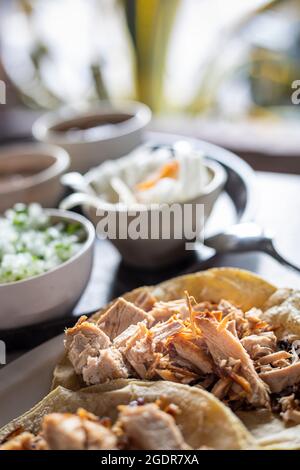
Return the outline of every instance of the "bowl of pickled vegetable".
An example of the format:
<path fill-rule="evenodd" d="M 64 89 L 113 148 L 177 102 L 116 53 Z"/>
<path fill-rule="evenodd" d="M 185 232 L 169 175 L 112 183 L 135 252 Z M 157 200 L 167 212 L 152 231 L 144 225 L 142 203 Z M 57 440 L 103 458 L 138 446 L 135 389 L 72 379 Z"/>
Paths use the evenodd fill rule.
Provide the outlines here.
<path fill-rule="evenodd" d="M 90 277 L 93 260 L 93 247 L 95 239 L 95 231 L 93 225 L 84 217 L 72 212 L 55 209 L 43 209 L 39 204 L 17 204 L 0 218 L 0 330 L 28 325 L 55 317 L 61 316 L 71 312 L 83 293 Z"/>

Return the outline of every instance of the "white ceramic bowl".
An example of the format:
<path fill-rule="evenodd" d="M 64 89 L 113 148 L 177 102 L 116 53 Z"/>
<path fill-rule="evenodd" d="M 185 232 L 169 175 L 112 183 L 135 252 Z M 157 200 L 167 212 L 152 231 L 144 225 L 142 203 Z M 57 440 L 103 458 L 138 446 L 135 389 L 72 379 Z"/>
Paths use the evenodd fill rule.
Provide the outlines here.
<path fill-rule="evenodd" d="M 86 239 L 80 251 L 70 259 L 57 267 L 43 274 L 23 280 L 11 283 L 0 284 L 0 329 L 9 329 L 32 324 L 70 313 L 80 298 L 89 280 L 91 272 L 93 260 L 93 249 L 95 238 L 95 231 L 93 225 L 86 218 L 76 214 L 76 213 L 53 209 L 47 209 L 46 211 L 53 221 L 56 222 L 61 220 L 71 222 L 80 223 L 84 228 L 86 232 Z"/>
<path fill-rule="evenodd" d="M 70 161 L 68 154 L 64 149 L 52 145 L 34 144 L 21 144 L 0 148 L 0 213 L 20 202 L 27 204 L 34 202 L 38 202 L 44 207 L 55 207 L 63 194 L 64 189 L 60 181 L 61 177 L 69 167 Z"/>
<path fill-rule="evenodd" d="M 112 103 L 104 101 L 92 106 L 80 105 L 73 107 L 65 107 L 59 110 L 45 114 L 34 123 L 32 131 L 35 138 L 41 142 L 59 145 L 67 151 L 71 158 L 71 170 L 84 172 L 106 160 L 118 158 L 128 153 L 143 142 L 143 132 L 151 119 L 151 111 L 146 105 L 135 102 L 128 102 Z M 115 123 L 108 126 L 94 128 L 88 131 L 79 128 L 88 127 L 92 124 L 115 120 Z"/>
<path fill-rule="evenodd" d="M 68 209 L 81 205 L 84 212 L 92 221 L 97 228 L 98 235 L 103 236 L 99 223 L 105 219 L 115 220 L 116 234 L 123 233 L 127 234 L 129 225 L 141 215 L 147 215 L 149 232 L 159 234 L 155 237 L 141 238 L 134 239 L 129 237 L 123 238 L 118 237 L 114 238 L 109 236 L 110 241 L 116 246 L 122 256 L 124 261 L 129 265 L 141 268 L 150 269 L 161 267 L 176 263 L 186 256 L 186 242 L 192 241 L 189 235 L 194 233 L 189 228 L 197 226 L 199 234 L 204 227 L 204 223 L 208 218 L 218 197 L 222 190 L 227 179 L 226 172 L 219 163 L 204 158 L 204 164 L 209 176 L 207 184 L 202 188 L 201 193 L 196 197 L 178 203 L 179 209 L 179 216 L 176 221 L 169 216 L 169 204 L 158 205 L 151 205 L 151 209 L 146 205 L 135 208 L 133 216 L 129 209 L 119 204 L 108 203 L 96 196 L 91 195 L 88 190 L 89 184 L 93 183 L 93 176 L 98 175 L 100 168 L 90 172 L 84 177 L 86 184 L 86 191 L 76 192 L 65 199 L 61 204 L 61 208 Z M 192 207 L 192 210 L 182 223 L 181 215 L 186 209 L 185 203 Z M 201 204 L 205 212 L 199 215 L 204 217 L 199 219 L 197 211 Z M 168 231 L 170 236 L 167 240 L 163 234 L 163 230 Z M 104 177 L 101 186 L 106 187 L 107 183 Z M 180 235 L 175 235 L 178 231 L 179 226 Z M 160 221 L 164 219 L 164 226 Z M 99 178 L 97 184 L 99 188 Z"/>

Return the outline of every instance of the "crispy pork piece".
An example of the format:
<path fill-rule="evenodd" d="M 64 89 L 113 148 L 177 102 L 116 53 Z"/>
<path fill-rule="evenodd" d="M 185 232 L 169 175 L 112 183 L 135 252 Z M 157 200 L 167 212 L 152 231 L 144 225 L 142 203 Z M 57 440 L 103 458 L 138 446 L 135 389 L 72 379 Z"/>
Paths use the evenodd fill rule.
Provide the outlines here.
<path fill-rule="evenodd" d="M 80 374 L 89 357 L 94 357 L 98 355 L 100 350 L 108 348 L 110 346 L 111 342 L 108 336 L 94 323 L 87 321 L 87 317 L 83 316 L 78 321 L 75 326 L 66 330 L 64 343 L 70 360 L 77 374 Z"/>
<path fill-rule="evenodd" d="M 113 346 L 114 346 L 122 351 L 126 346 L 127 342 L 139 335 L 141 327 L 140 325 L 142 324 L 146 327 L 145 323 L 143 322 L 139 322 L 139 323 L 131 325 L 113 340 Z"/>
<path fill-rule="evenodd" d="M 99 384 L 104 383 L 108 381 L 120 378 L 128 378 L 129 372 L 124 362 L 123 356 L 119 350 L 114 347 L 109 348 L 99 351 L 98 356 L 88 356 L 86 364 L 82 369 L 82 375 L 84 382 L 88 385 Z"/>
<path fill-rule="evenodd" d="M 300 424 L 300 405 L 299 400 L 295 399 L 295 394 L 290 394 L 292 395 L 282 397 L 279 401 L 279 403 L 281 406 L 281 410 L 282 410 L 280 414 L 283 420 L 288 424 Z"/>
<path fill-rule="evenodd" d="M 266 305 L 268 308 L 264 311 L 263 316 L 264 320 L 271 323 L 276 333 L 277 338 L 281 340 L 291 333 L 300 337 L 299 317 L 300 307 L 300 290 L 286 289 L 280 289 L 271 296 Z"/>
<path fill-rule="evenodd" d="M 137 328 L 134 334 L 130 337 L 126 343 L 125 347 L 121 347 L 121 352 L 140 378 L 145 379 L 148 377 L 148 371 L 152 364 L 156 362 L 157 357 L 157 353 L 153 350 L 152 336 L 150 332 L 143 321 L 137 324 Z"/>
<path fill-rule="evenodd" d="M 284 412 L 280 413 L 282 418 L 286 423 L 295 425 L 300 424 L 300 410 L 290 409 L 289 409 Z"/>
<path fill-rule="evenodd" d="M 288 365 L 290 364 L 286 361 L 292 357 L 292 355 L 286 351 L 282 350 L 275 352 L 267 355 L 260 358 L 257 362 L 260 365 L 274 364 L 276 368 L 276 364 Z"/>
<path fill-rule="evenodd" d="M 189 449 L 189 447 L 185 442 L 183 437 L 173 417 L 167 413 L 160 410 L 156 404 L 152 403 L 141 406 L 125 406 L 121 408 L 119 419 L 116 426 L 123 430 L 130 445 L 131 449 L 142 450 L 166 450 L 180 450 Z"/>
<path fill-rule="evenodd" d="M 86 317 L 82 317 L 73 328 L 68 329 L 66 332 L 65 346 L 68 352 L 68 356 L 77 374 L 82 374 L 83 379 L 87 385 L 101 383 L 118 378 L 127 378 L 129 373 L 123 359 L 121 352 L 111 345 L 109 337 L 101 330 L 97 324 L 86 321 Z"/>
<path fill-rule="evenodd" d="M 144 291 L 140 292 L 140 293 L 137 297 L 134 302 L 134 304 L 143 310 L 147 312 L 151 311 L 153 308 L 157 300 L 146 288 Z"/>
<path fill-rule="evenodd" d="M 266 385 L 260 378 L 255 370 L 254 365 L 250 357 L 238 338 L 234 336 L 231 332 L 227 330 L 224 321 L 220 323 L 211 315 L 206 316 L 202 315 L 195 318 L 196 323 L 200 328 L 209 350 L 218 368 L 223 371 L 225 376 L 229 376 L 245 390 L 248 401 L 255 406 L 260 407 L 269 407 L 269 397 Z M 238 373 L 234 372 L 230 373 L 230 367 L 229 360 L 240 361 L 240 365 Z"/>
<path fill-rule="evenodd" d="M 277 339 L 273 332 L 264 332 L 256 336 L 255 334 L 247 336 L 241 339 L 241 343 L 248 353 L 252 360 L 256 361 L 264 356 L 271 354 L 276 351 Z"/>
<path fill-rule="evenodd" d="M 228 377 L 226 377 L 218 380 L 218 381 L 213 387 L 211 391 L 211 393 L 215 395 L 218 399 L 222 400 L 227 394 L 232 384 L 232 380 Z"/>
<path fill-rule="evenodd" d="M 57 413 L 53 413 L 44 417 L 42 428 L 42 433 L 49 446 L 49 450 L 111 450 L 117 448 L 117 441 L 116 437 L 111 430 L 105 427 L 98 422 L 96 417 L 92 418 L 88 413 L 86 418 L 79 415 Z"/>
<path fill-rule="evenodd" d="M 261 309 L 253 308 L 248 311 L 244 313 L 241 309 L 236 306 L 228 301 L 223 299 L 220 302 L 217 307 L 217 310 L 221 311 L 223 315 L 223 318 L 228 316 L 234 322 L 235 330 L 236 335 L 240 338 L 254 334 L 258 334 L 266 330 L 268 326 L 261 318 L 262 313 Z M 230 329 L 229 324 L 227 329 Z"/>
<path fill-rule="evenodd" d="M 171 347 L 169 354 L 161 355 L 148 372 L 148 376 L 150 379 L 154 378 L 158 376 L 165 380 L 179 383 L 188 384 L 192 383 L 198 380 L 201 373 L 188 361 L 177 355 L 176 350 L 174 354 Z M 152 375 L 150 374 L 152 370 Z"/>
<path fill-rule="evenodd" d="M 244 314 L 243 311 L 233 304 L 227 300 L 223 299 L 222 299 L 217 306 L 218 307 L 214 310 L 217 310 L 222 312 L 224 316 L 226 316 L 230 314 L 234 319 L 239 318 L 239 317 L 244 318 Z"/>
<path fill-rule="evenodd" d="M 264 310 L 266 310 L 275 306 L 279 306 L 280 305 L 288 299 L 293 293 L 293 289 L 289 288 L 280 288 L 275 291 L 270 297 L 267 301 L 264 306 Z"/>
<path fill-rule="evenodd" d="M 261 318 L 263 314 L 262 310 L 255 307 L 252 307 L 251 309 L 245 312 L 245 317 L 250 323 L 254 323 L 255 324 L 259 322 L 262 322 L 262 318 Z"/>
<path fill-rule="evenodd" d="M 189 316 L 189 310 L 187 306 L 186 299 L 177 299 L 179 300 L 165 301 L 159 301 L 155 303 L 151 313 L 153 317 L 155 322 L 164 322 L 168 320 L 175 314 L 181 319 L 187 319 Z"/>
<path fill-rule="evenodd" d="M 105 314 L 101 316 L 98 322 L 98 326 L 108 335 L 111 340 L 115 339 L 119 335 L 124 331 L 131 325 L 145 320 L 147 325 L 150 326 L 154 320 L 151 314 L 143 310 L 137 306 L 130 302 L 129 302 L 122 298 L 119 298 L 106 312 Z"/>
<path fill-rule="evenodd" d="M 234 333 L 237 337 L 242 338 L 249 329 L 249 323 L 245 317 L 245 313 L 239 308 L 227 300 L 223 299 L 219 303 L 217 307 L 218 311 L 222 312 L 223 318 L 226 317 L 230 318 L 230 320 L 235 322 L 235 333 Z"/>
<path fill-rule="evenodd" d="M 288 387 L 300 383 L 300 362 L 297 362 L 286 367 L 280 368 L 276 368 L 269 371 L 260 373 L 260 377 L 269 387 L 272 393 L 278 393 L 282 391 Z"/>
<path fill-rule="evenodd" d="M 210 312 L 218 310 L 218 305 L 208 301 L 203 301 L 199 303 L 195 303 L 195 305 L 193 305 L 193 310 L 200 313 L 201 312 L 212 311 Z"/>
<path fill-rule="evenodd" d="M 157 375 L 164 380 L 178 383 L 187 384 L 191 384 L 199 379 L 199 375 L 191 370 L 187 366 L 181 367 L 174 365 L 170 362 L 167 366 L 164 364 L 162 365 L 166 368 L 161 368 L 161 364 L 158 365 L 155 370 Z"/>
<path fill-rule="evenodd" d="M 236 320 L 230 320 L 229 322 L 228 320 L 227 326 L 227 330 L 231 332 L 233 335 L 234 336 L 238 338 L 238 336 L 236 328 Z"/>
<path fill-rule="evenodd" d="M 48 450 L 49 448 L 45 440 L 40 436 L 35 436 L 28 432 L 24 432 L 10 439 L 6 442 L 0 446 L 0 450 Z"/>
<path fill-rule="evenodd" d="M 193 365 L 200 371 L 206 374 L 212 373 L 213 369 L 213 363 L 211 357 L 202 349 L 197 345 L 181 336 L 180 333 L 171 340 L 171 344 L 175 349 L 178 356 L 186 360 Z"/>
<path fill-rule="evenodd" d="M 159 352 L 165 348 L 167 340 L 175 334 L 180 332 L 185 328 L 183 322 L 179 320 L 177 316 L 170 317 L 166 322 L 159 323 L 152 327 L 150 331 L 152 336 L 152 340 L 154 349 Z"/>

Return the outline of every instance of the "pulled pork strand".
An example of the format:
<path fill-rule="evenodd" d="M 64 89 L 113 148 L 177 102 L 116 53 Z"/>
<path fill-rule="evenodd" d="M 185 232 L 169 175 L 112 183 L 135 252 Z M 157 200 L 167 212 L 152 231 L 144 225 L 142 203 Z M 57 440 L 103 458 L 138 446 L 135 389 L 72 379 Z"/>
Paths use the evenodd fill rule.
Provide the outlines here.
<path fill-rule="evenodd" d="M 210 315 L 202 315 L 195 318 L 199 326 L 207 344 L 209 350 L 215 362 L 221 370 L 226 365 L 229 357 L 240 361 L 240 369 L 239 373 L 240 379 L 237 381 L 237 374 L 232 371 L 231 376 L 246 392 L 248 401 L 255 406 L 268 408 L 270 401 L 266 384 L 262 381 L 255 370 L 252 360 L 238 338 L 225 328 L 220 328 L 220 324 Z M 225 376 L 229 373 L 225 371 Z"/>

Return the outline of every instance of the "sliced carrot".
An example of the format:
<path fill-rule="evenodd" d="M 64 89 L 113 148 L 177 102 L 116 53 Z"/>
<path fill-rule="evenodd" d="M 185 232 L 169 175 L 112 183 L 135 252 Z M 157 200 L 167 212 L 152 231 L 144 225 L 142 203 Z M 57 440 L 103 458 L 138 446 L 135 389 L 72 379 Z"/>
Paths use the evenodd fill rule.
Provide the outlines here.
<path fill-rule="evenodd" d="M 168 162 L 162 166 L 157 176 L 141 182 L 136 185 L 136 190 L 140 191 L 144 191 L 149 189 L 156 185 L 160 179 L 168 177 L 169 178 L 176 178 L 178 174 L 179 167 L 179 163 L 175 160 Z"/>
<path fill-rule="evenodd" d="M 246 393 L 250 393 L 251 391 L 251 387 L 248 381 L 243 377 L 239 375 L 232 371 L 229 374 L 232 379 L 233 380 L 244 389 Z"/>
<path fill-rule="evenodd" d="M 217 328 L 219 330 L 217 331 L 222 331 L 222 330 L 226 329 L 227 325 L 230 320 L 231 319 L 227 317 L 229 316 L 225 316 L 220 322 Z M 222 313 L 221 314 L 222 316 Z"/>

